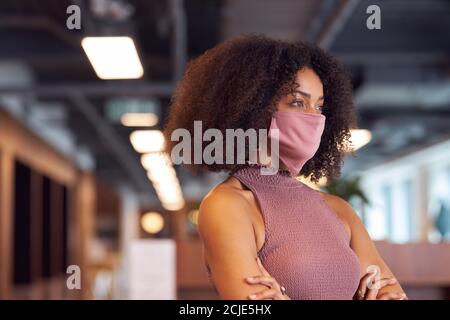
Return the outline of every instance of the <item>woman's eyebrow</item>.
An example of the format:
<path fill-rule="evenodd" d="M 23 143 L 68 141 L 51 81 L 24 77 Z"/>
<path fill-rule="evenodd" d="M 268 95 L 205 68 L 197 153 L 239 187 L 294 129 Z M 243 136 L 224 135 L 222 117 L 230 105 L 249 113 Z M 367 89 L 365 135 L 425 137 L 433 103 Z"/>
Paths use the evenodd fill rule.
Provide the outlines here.
<path fill-rule="evenodd" d="M 305 97 L 307 97 L 309 100 L 311 97 L 312 96 L 308 93 L 300 90 L 294 90 L 293 93 L 298 93 Z M 324 96 L 320 96 L 318 100 L 324 100 Z"/>

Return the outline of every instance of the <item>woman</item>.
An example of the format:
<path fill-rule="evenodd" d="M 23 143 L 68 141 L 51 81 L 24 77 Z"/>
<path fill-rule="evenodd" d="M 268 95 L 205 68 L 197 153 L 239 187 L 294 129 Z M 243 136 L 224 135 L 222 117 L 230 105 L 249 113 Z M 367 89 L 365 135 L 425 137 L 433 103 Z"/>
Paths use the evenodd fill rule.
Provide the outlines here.
<path fill-rule="evenodd" d="M 407 299 L 405 294 L 380 256 L 360 220 L 349 204 L 341 198 L 314 190 L 297 180 L 297 176 L 302 175 L 316 182 L 323 177 L 331 179 L 339 175 L 343 155 L 349 143 L 349 129 L 355 125 L 350 81 L 340 64 L 332 57 L 319 48 L 301 43 L 292 44 L 257 36 L 245 36 L 225 42 L 209 50 L 191 62 L 173 97 L 165 133 L 169 151 L 174 149 L 176 142 L 171 140 L 175 129 L 182 128 L 194 135 L 194 120 L 201 120 L 203 130 L 216 129 L 224 135 L 227 129 L 268 129 L 269 140 L 277 142 L 278 150 L 273 156 L 250 161 L 251 150 L 244 150 L 246 163 L 234 161 L 198 162 L 192 167 L 216 171 L 227 170 L 231 175 L 206 195 L 201 204 L 198 222 L 200 235 L 204 243 L 204 258 L 211 279 L 222 299 Z M 275 168 L 279 162 L 279 170 L 273 175 L 262 174 L 262 168 Z M 368 273 L 368 268 L 379 272 Z M 210 142 L 203 141 L 203 147 Z"/>

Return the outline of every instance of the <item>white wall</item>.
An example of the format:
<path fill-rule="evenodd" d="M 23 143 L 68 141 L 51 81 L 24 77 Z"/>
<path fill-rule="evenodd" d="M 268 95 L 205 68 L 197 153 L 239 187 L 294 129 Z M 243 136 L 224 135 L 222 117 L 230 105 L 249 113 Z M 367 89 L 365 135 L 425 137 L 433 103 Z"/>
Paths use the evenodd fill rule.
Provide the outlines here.
<path fill-rule="evenodd" d="M 443 200 L 450 204 L 450 139 L 446 141 L 383 164 L 354 174 L 360 175 L 362 186 L 366 193 L 371 204 L 365 210 L 368 231 L 375 240 L 389 240 L 395 242 L 403 242 L 417 240 L 427 240 L 436 241 L 440 239 L 434 228 L 434 219 L 438 206 L 439 200 Z M 390 195 L 391 200 L 389 204 L 386 195 L 386 189 Z"/>

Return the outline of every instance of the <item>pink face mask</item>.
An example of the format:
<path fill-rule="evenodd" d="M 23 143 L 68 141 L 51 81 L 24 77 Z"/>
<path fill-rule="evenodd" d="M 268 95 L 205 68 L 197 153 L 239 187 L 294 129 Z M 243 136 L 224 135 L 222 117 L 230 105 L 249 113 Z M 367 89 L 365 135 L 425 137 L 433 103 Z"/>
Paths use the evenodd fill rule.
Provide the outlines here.
<path fill-rule="evenodd" d="M 279 135 L 279 158 L 288 168 L 292 175 L 297 175 L 306 162 L 313 157 L 319 147 L 325 124 L 325 116 L 321 114 L 317 114 L 301 112 L 275 112 L 272 118 L 269 133 L 269 139 L 276 139 L 273 129 L 278 129 Z M 273 156 L 277 156 L 275 153 Z"/>

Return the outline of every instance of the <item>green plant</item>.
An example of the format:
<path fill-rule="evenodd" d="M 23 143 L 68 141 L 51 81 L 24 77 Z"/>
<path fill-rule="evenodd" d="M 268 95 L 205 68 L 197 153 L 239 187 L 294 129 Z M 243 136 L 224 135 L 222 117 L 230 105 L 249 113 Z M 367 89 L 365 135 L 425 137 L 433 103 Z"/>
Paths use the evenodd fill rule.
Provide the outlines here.
<path fill-rule="evenodd" d="M 347 201 L 353 200 L 356 198 L 360 200 L 362 204 L 366 205 L 369 204 L 369 201 L 360 185 L 360 179 L 361 178 L 357 177 L 352 179 L 339 179 L 328 182 L 323 188 L 323 190 L 331 194 L 336 195 L 342 198 Z"/>

